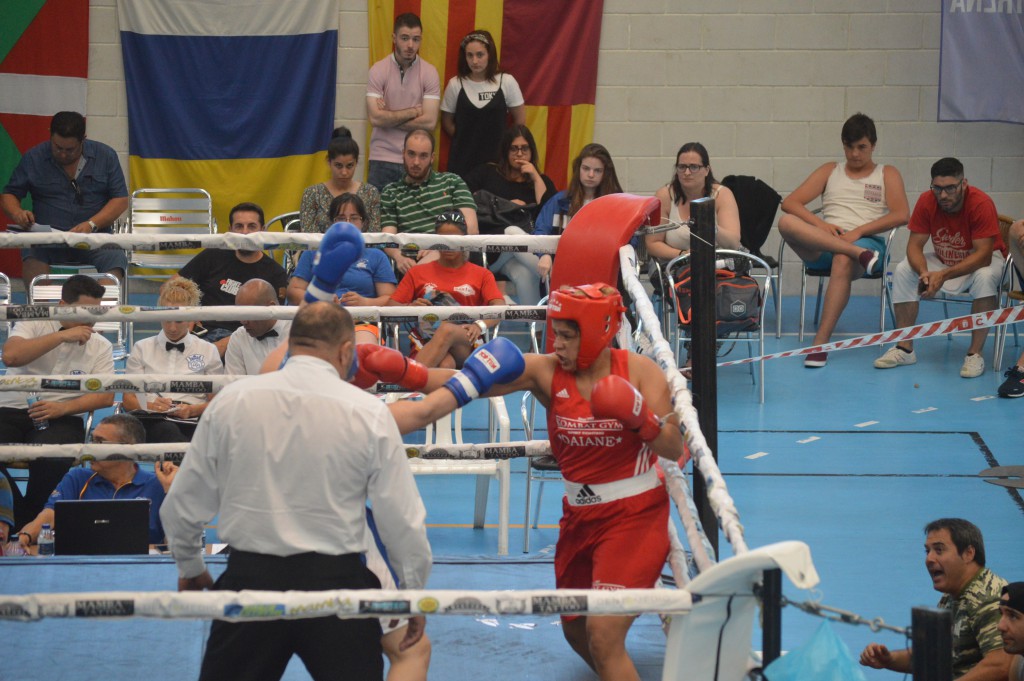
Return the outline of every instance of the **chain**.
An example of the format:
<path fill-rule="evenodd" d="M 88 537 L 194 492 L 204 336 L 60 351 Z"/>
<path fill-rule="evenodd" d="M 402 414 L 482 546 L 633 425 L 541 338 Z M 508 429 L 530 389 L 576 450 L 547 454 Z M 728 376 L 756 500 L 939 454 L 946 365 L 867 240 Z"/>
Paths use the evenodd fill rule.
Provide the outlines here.
<path fill-rule="evenodd" d="M 801 602 L 791 600 L 782 595 L 781 600 L 781 606 L 793 606 L 809 614 L 833 621 L 842 622 L 847 624 L 868 626 L 874 633 L 884 629 L 903 635 L 908 638 L 910 637 L 910 627 L 899 627 L 888 624 L 880 616 L 873 619 L 867 619 L 855 613 L 824 605 L 815 599 Z"/>

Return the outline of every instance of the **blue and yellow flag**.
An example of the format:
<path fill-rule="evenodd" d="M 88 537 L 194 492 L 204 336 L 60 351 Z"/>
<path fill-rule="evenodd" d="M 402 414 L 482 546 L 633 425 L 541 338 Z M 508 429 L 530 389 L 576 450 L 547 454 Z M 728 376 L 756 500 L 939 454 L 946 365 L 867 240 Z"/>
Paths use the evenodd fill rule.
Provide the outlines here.
<path fill-rule="evenodd" d="M 333 126 L 337 72 L 338 10 L 337 0 L 211 0 L 117 0 L 127 93 L 129 125 L 129 180 L 131 188 L 202 187 L 213 196 L 215 217 L 224 231 L 230 207 L 250 200 L 263 206 L 267 218 L 298 209 L 303 189 L 326 178 L 324 154 Z"/>

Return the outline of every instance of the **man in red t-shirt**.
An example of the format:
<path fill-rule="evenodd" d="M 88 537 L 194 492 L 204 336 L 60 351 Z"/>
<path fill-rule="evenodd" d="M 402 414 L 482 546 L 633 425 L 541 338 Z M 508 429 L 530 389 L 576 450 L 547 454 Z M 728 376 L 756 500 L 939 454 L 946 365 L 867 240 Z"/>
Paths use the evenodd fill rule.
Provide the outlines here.
<path fill-rule="evenodd" d="M 506 305 L 505 299 L 498 288 L 493 274 L 485 268 L 468 262 L 465 251 L 440 251 L 439 259 L 410 267 L 389 300 L 388 305 L 430 306 L 438 304 L 439 296 L 448 302 L 442 304 L 465 306 Z M 427 367 L 460 368 L 486 330 L 498 322 L 478 320 L 469 324 L 457 324 L 446 321 L 440 323 L 435 330 L 429 322 L 422 322 L 412 333 L 412 356 Z M 459 236 L 468 233 L 465 219 L 461 211 L 456 210 L 436 216 L 435 234 L 449 236 Z"/>
<path fill-rule="evenodd" d="M 892 295 L 897 328 L 909 327 L 916 322 L 920 298 L 933 298 L 937 293 L 968 294 L 973 299 L 972 313 L 995 310 L 1006 250 L 999 233 L 998 215 L 992 199 L 979 189 L 969 186 L 964 174 L 964 167 L 958 159 L 946 157 L 932 165 L 930 189 L 920 196 L 910 219 L 906 259 L 894 271 Z M 965 378 L 982 376 L 985 366 L 981 354 L 989 328 L 972 330 L 971 342 L 959 374 Z M 912 364 L 917 361 L 911 341 L 902 341 L 873 362 L 876 368 L 887 369 Z M 924 246 L 930 239 L 935 252 L 924 253 Z"/>

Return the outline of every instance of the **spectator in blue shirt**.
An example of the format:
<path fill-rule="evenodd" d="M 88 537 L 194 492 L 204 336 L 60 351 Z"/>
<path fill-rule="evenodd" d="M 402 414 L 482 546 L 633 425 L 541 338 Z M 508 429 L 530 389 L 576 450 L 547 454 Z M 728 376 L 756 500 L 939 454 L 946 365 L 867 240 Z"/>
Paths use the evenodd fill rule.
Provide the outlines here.
<path fill-rule="evenodd" d="M 127 186 L 116 152 L 109 146 L 86 138 L 85 118 L 77 112 L 64 111 L 53 115 L 50 127 L 51 139 L 28 150 L 22 157 L 0 195 L 0 206 L 14 223 L 27 230 L 35 224 L 46 225 L 53 229 L 80 233 L 109 232 L 114 221 L 127 210 L 129 203 Z M 125 251 L 111 244 L 98 249 L 81 250 L 68 247 L 35 247 L 22 250 L 23 276 L 26 288 L 35 276 L 49 273 L 51 263 L 91 264 L 100 272 L 108 272 L 122 280 L 127 264 Z M 32 210 L 22 208 L 22 200 L 31 194 Z"/>
<path fill-rule="evenodd" d="M 89 468 L 71 468 L 50 496 L 44 508 L 32 522 L 26 524 L 18 534 L 19 541 L 26 547 L 36 542 L 43 523 L 54 527 L 54 505 L 56 501 L 122 499 L 146 498 L 152 501 L 150 513 L 150 542 L 156 544 L 163 543 L 164 532 L 159 515 L 161 505 L 177 471 L 178 466 L 169 462 L 161 462 L 155 466 L 155 474 L 143 470 L 132 460 L 108 458 L 102 461 L 93 461 Z M 139 420 L 130 414 L 115 414 L 104 419 L 93 431 L 92 442 L 96 444 L 140 444 L 145 442 L 145 429 Z"/>

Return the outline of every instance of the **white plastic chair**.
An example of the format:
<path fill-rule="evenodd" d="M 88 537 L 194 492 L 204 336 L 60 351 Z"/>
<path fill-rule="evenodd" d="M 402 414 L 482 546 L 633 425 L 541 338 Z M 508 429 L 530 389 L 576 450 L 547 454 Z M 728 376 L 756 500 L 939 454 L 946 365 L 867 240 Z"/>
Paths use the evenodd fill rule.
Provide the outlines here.
<path fill-rule="evenodd" d="M 498 555 L 508 555 L 510 480 L 510 460 L 444 460 L 413 458 L 409 462 L 414 475 L 476 475 L 477 479 L 474 512 L 474 528 L 483 528 L 485 518 L 491 477 L 498 482 L 499 502 L 498 526 L 499 530 Z M 462 408 L 426 427 L 426 443 L 436 445 L 463 444 L 462 425 Z M 490 397 L 489 402 L 489 442 L 510 442 L 510 420 L 503 397 Z M 386 399 L 392 401 L 408 396 L 401 394 L 389 394 Z"/>

